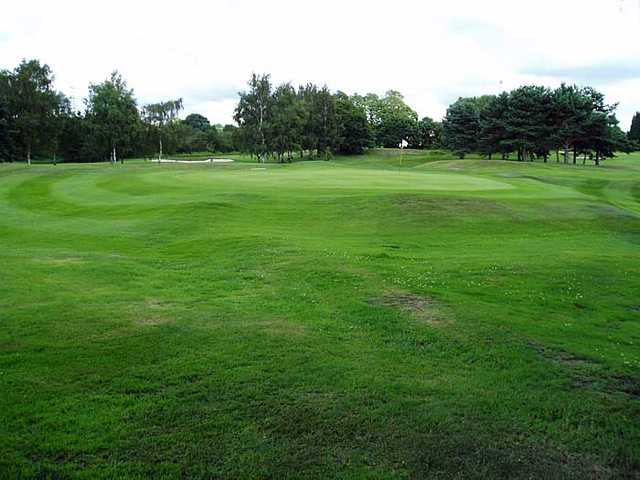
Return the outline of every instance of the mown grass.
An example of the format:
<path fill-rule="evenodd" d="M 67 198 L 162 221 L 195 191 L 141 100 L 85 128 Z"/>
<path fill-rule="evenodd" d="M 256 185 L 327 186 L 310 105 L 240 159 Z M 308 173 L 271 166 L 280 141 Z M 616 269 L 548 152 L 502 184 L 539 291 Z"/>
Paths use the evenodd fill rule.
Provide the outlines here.
<path fill-rule="evenodd" d="M 160 165 L 131 160 L 122 165 L 0 166 L 0 473 L 7 478 L 636 478 L 640 468 L 640 155 L 619 157 L 600 167 L 453 159 L 443 153 L 378 151 L 359 157 L 281 165 Z"/>

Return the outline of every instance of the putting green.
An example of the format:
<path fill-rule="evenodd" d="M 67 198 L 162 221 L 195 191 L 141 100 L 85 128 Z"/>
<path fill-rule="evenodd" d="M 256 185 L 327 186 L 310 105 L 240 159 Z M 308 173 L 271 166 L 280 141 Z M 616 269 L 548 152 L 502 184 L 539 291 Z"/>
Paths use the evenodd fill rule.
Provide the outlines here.
<path fill-rule="evenodd" d="M 438 172 L 377 170 L 337 167 L 331 164 L 321 164 L 282 166 L 225 168 L 205 166 L 144 165 L 134 167 L 133 171 L 105 168 L 98 173 L 94 170 L 49 174 L 41 176 L 30 175 L 12 189 L 11 195 L 17 208 L 55 210 L 63 205 L 88 207 L 95 206 L 172 204 L 192 202 L 206 196 L 213 198 L 217 195 L 238 192 L 261 192 L 270 195 L 286 188 L 289 195 L 332 195 L 360 193 L 374 194 L 378 193 L 409 192 L 422 193 L 503 191 L 516 189 L 513 185 L 503 181 L 469 175 L 442 173 Z M 38 188 L 42 196 L 36 197 L 23 195 L 32 188 Z"/>
<path fill-rule="evenodd" d="M 200 184 L 211 182 L 235 183 L 247 187 L 279 189 L 285 187 L 289 189 L 335 190 L 400 191 L 471 191 L 513 189 L 510 184 L 490 179 L 471 176 L 442 173 L 428 173 L 385 170 L 372 170 L 326 166 L 320 165 L 306 166 L 302 165 L 289 168 L 270 168 L 263 170 L 252 169 L 241 171 L 234 171 L 232 175 L 224 176 L 218 172 L 207 173 L 193 172 L 180 176 L 185 180 Z"/>

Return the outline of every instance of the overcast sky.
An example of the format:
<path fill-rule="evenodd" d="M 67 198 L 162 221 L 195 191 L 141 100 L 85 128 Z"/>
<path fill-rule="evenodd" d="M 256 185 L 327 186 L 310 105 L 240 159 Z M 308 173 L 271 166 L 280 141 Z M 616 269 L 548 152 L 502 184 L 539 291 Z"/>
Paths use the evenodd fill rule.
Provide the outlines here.
<path fill-rule="evenodd" d="M 13 68 L 23 58 L 39 58 L 54 70 L 57 88 L 78 99 L 85 96 L 89 82 L 100 82 L 114 69 L 119 70 L 135 92 L 140 104 L 177 97 L 184 98 L 185 113 L 200 112 L 214 123 L 230 123 L 238 91 L 243 89 L 252 71 L 272 73 L 274 82 L 292 81 L 295 85 L 311 81 L 351 93 L 382 93 L 389 89 L 400 90 L 417 113 L 440 119 L 451 101 L 458 97 L 500 92 L 524 84 L 558 85 L 562 81 L 595 86 L 606 94 L 608 102 L 620 102 L 618 115 L 626 129 L 634 112 L 640 109 L 640 0 L 456 0 L 434 1 L 388 0 L 306 0 L 110 1 L 21 1 L 4 1 L 0 18 L 0 68 Z"/>

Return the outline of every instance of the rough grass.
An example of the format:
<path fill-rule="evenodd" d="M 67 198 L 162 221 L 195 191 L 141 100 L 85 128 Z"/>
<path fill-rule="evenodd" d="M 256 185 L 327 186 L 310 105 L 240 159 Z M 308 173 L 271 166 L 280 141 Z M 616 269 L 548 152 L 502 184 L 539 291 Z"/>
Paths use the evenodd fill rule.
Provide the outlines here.
<path fill-rule="evenodd" d="M 380 151 L 359 157 L 256 168 L 243 159 L 235 165 L 158 165 L 135 160 L 121 165 L 0 166 L 0 478 L 305 478 L 309 479 L 504 478 L 639 478 L 640 464 L 640 202 L 640 155 L 619 157 L 600 167 L 453 159 L 445 153 Z"/>

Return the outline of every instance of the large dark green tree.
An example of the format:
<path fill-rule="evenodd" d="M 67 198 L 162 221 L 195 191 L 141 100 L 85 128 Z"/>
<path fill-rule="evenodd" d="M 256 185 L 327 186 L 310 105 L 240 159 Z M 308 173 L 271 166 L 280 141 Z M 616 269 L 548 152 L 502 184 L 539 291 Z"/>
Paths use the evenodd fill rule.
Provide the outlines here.
<path fill-rule="evenodd" d="M 619 122 L 614 114 L 600 111 L 594 111 L 589 116 L 583 125 L 584 136 L 576 142 L 575 147 L 577 152 L 583 154 L 586 162 L 587 155 L 590 155 L 596 165 L 600 165 L 601 160 L 613 157 L 616 152 L 623 152 L 630 153 L 633 149 L 632 144 L 619 126 Z"/>
<path fill-rule="evenodd" d="M 10 135 L 12 123 L 13 120 L 9 106 L 10 90 L 10 79 L 11 73 L 7 71 L 0 71 L 0 161 L 10 161 L 13 157 L 13 145 L 11 141 Z"/>
<path fill-rule="evenodd" d="M 209 120 L 204 116 L 200 114 L 196 113 L 191 113 L 185 118 L 184 122 L 192 128 L 205 132 L 211 127 Z"/>
<path fill-rule="evenodd" d="M 291 161 L 293 152 L 299 151 L 301 147 L 300 142 L 303 132 L 304 122 L 304 114 L 302 105 L 298 100 L 296 89 L 288 83 L 279 86 L 274 90 L 272 103 L 273 109 L 271 127 L 269 133 L 269 139 L 270 149 L 275 152 L 280 162 L 285 161 L 285 154 L 287 161 Z"/>
<path fill-rule="evenodd" d="M 397 147 L 402 140 L 415 144 L 415 138 L 417 137 L 418 117 L 417 113 L 407 105 L 401 93 L 395 90 L 391 90 L 386 92 L 385 96 L 381 98 L 370 94 L 364 97 L 366 106 L 370 111 L 369 115 L 372 122 L 372 126 L 376 144 L 382 146 L 389 148 Z"/>
<path fill-rule="evenodd" d="M 334 97 L 326 86 L 321 89 L 319 89 L 313 99 L 311 117 L 311 127 L 317 140 L 316 150 L 318 156 L 325 158 L 329 158 L 337 143 L 338 128 L 336 118 L 336 102 Z"/>
<path fill-rule="evenodd" d="M 60 155 L 65 162 L 81 162 L 98 161 L 103 158 L 104 152 L 100 152 L 96 145 L 93 124 L 89 121 L 79 112 L 71 112 L 63 118 L 58 142 Z"/>
<path fill-rule="evenodd" d="M 443 123 L 443 142 L 445 146 L 457 154 L 460 158 L 464 158 L 466 154 L 473 152 L 478 149 L 478 141 L 480 130 L 480 114 L 477 104 L 473 99 L 467 98 L 460 98 L 448 108 Z"/>
<path fill-rule="evenodd" d="M 629 140 L 635 149 L 640 149 L 640 112 L 636 112 L 633 117 L 630 129 L 627 136 Z"/>
<path fill-rule="evenodd" d="M 442 124 L 433 120 L 431 117 L 423 117 L 418 123 L 415 132 L 415 136 L 413 139 L 413 148 L 428 149 L 437 148 L 441 146 L 442 140 Z"/>
<path fill-rule="evenodd" d="M 380 130 L 381 120 L 379 116 L 380 110 L 379 106 L 380 98 L 377 94 L 369 93 L 363 96 L 358 94 L 355 94 L 351 97 L 355 105 L 366 112 L 370 133 L 370 138 L 369 147 L 374 147 L 378 146 L 378 131 Z"/>
<path fill-rule="evenodd" d="M 272 114 L 272 87 L 269 74 L 259 75 L 254 73 L 248 83 L 249 91 L 241 92 L 239 102 L 236 108 L 234 118 L 238 124 L 245 131 L 245 144 L 251 153 L 257 157 L 260 162 L 266 161 L 267 149 L 267 132 L 271 126 Z"/>
<path fill-rule="evenodd" d="M 552 97 L 552 112 L 551 110 L 553 128 L 552 141 L 564 152 L 563 156 L 565 164 L 569 162 L 570 154 L 570 150 L 574 149 L 574 163 L 576 156 L 576 143 L 585 135 L 584 126 L 590 112 L 590 101 L 582 93 L 579 87 L 572 85 L 567 85 L 563 84 L 553 92 Z"/>
<path fill-rule="evenodd" d="M 53 117 L 50 132 L 50 139 L 49 143 L 50 151 L 54 164 L 57 164 L 58 158 L 61 148 L 61 136 L 67 119 L 72 115 L 71 102 L 63 93 L 59 92 L 57 94 L 58 98 L 56 103 L 56 107 L 53 113 Z"/>
<path fill-rule="evenodd" d="M 371 134 L 367 118 L 366 110 L 361 106 L 357 105 L 345 92 L 337 92 L 335 96 L 336 106 L 337 138 L 336 151 L 345 154 L 360 154 L 366 149 L 370 142 Z"/>
<path fill-rule="evenodd" d="M 504 160 L 508 154 L 513 151 L 514 147 L 509 130 L 510 104 L 510 95 L 504 91 L 503 93 L 490 99 L 480 112 L 479 123 L 478 150 L 483 154 L 491 158 L 493 154 L 500 153 Z"/>
<path fill-rule="evenodd" d="M 50 147 L 50 143 L 54 137 L 55 133 L 56 112 L 59 106 L 60 96 L 53 90 L 53 76 L 51 70 L 46 64 L 42 64 L 37 60 L 23 60 L 9 77 L 8 107 L 12 120 L 13 137 L 17 146 L 28 163 L 31 163 L 33 149 Z"/>
<path fill-rule="evenodd" d="M 198 129 L 195 139 L 197 143 L 196 147 L 198 151 L 207 151 L 211 152 L 213 151 L 220 150 L 222 145 L 221 136 L 216 127 L 212 126 L 203 131 Z"/>
<path fill-rule="evenodd" d="M 523 86 L 511 92 L 506 113 L 506 132 L 510 144 L 517 152 L 519 160 L 527 161 L 533 159 L 533 155 L 537 153 L 547 159 L 551 144 L 546 142 L 552 132 L 549 128 L 551 124 L 549 118 L 551 107 L 551 94 L 547 88 L 538 86 Z"/>
<path fill-rule="evenodd" d="M 299 103 L 301 107 L 302 117 L 302 131 L 299 144 L 301 157 L 305 151 L 310 153 L 316 151 L 318 143 L 317 134 L 314 124 L 314 106 L 315 98 L 318 94 L 318 87 L 311 83 L 299 87 L 297 94 Z"/>
<path fill-rule="evenodd" d="M 91 84 L 89 88 L 89 96 L 87 102 L 87 116 L 95 128 L 96 138 L 100 145 L 100 149 L 105 153 L 109 152 L 112 163 L 117 161 L 119 151 L 121 162 L 124 156 L 134 151 L 134 141 L 140 127 L 140 118 L 133 92 L 119 73 L 114 71 L 107 80 L 99 84 Z"/>
<path fill-rule="evenodd" d="M 239 128 L 236 125 L 230 124 L 212 126 L 211 131 L 215 130 L 216 140 L 216 149 L 222 152 L 243 151 L 247 151 L 248 149 L 244 140 L 244 133 L 243 129 Z"/>

